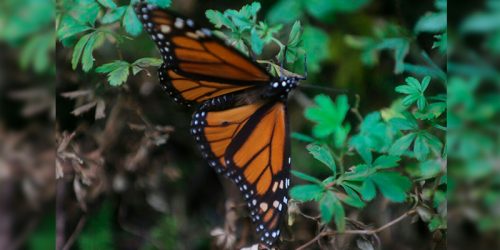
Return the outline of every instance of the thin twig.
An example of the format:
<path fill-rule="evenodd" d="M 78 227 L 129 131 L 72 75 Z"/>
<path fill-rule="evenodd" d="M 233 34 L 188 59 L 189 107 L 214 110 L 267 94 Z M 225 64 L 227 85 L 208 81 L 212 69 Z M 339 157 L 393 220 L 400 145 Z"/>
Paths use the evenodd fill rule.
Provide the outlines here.
<path fill-rule="evenodd" d="M 355 103 L 353 107 L 351 108 L 351 112 L 354 114 L 361 124 L 363 122 L 363 118 L 359 111 L 360 97 L 357 93 L 355 96 Z"/>
<path fill-rule="evenodd" d="M 80 219 L 75 229 L 64 245 L 65 246 L 61 249 L 64 250 L 70 250 L 78 236 L 81 232 L 83 230 L 84 226 L 86 223 L 86 219 L 87 219 L 86 215 L 83 215 Z"/>
<path fill-rule="evenodd" d="M 325 236 L 329 236 L 343 234 L 357 234 L 372 235 L 382 231 L 388 228 L 409 216 L 414 214 L 415 212 L 416 214 L 416 209 L 412 209 L 403 214 L 397 218 L 378 228 L 369 230 L 347 230 L 343 232 L 335 231 L 328 231 L 322 232 L 314 237 L 313 239 L 299 247 L 295 250 L 303 250 L 305 249 L 316 242 L 321 238 Z"/>

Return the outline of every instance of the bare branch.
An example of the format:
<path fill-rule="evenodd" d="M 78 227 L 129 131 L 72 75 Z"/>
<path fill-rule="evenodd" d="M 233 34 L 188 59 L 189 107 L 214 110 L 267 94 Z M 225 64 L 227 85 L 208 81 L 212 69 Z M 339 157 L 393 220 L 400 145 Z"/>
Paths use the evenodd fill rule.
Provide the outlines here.
<path fill-rule="evenodd" d="M 64 250 L 70 250 L 73 245 L 75 241 L 80 234 L 84 227 L 86 223 L 87 218 L 86 215 L 83 215 L 80 219 L 75 229 L 64 245 L 65 246 L 61 249 Z"/>
<path fill-rule="evenodd" d="M 372 235 L 380 232 L 386 229 L 399 222 L 407 217 L 412 215 L 416 213 L 416 209 L 412 209 L 403 214 L 397 218 L 380 227 L 375 229 L 365 230 L 347 230 L 343 232 L 335 231 L 326 231 L 322 232 L 315 237 L 311 240 L 303 245 L 297 248 L 296 250 L 303 250 L 307 248 L 309 246 L 313 244 L 323 237 L 326 236 L 338 235 L 345 234 L 343 235 L 351 234 L 355 234 Z"/>

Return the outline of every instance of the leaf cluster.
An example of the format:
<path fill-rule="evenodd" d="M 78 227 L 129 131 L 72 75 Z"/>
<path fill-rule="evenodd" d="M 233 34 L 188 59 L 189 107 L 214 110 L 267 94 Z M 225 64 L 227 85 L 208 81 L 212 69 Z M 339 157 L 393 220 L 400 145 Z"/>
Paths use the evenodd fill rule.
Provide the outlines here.
<path fill-rule="evenodd" d="M 407 77 L 404 85 L 396 86 L 395 91 L 406 95 L 401 101 L 397 100 L 391 108 L 369 114 L 362 120 L 356 133 L 352 133 L 350 126 L 346 121 L 346 115 L 351 110 L 346 96 L 340 95 L 334 103 L 328 96 L 320 95 L 315 98 L 315 105 L 306 109 L 305 117 L 314 123 L 312 130 L 313 137 L 300 134 L 293 137 L 311 142 L 307 147 L 310 154 L 330 169 L 330 175 L 322 180 L 302 172 L 292 171 L 295 176 L 312 184 L 295 185 L 290 192 L 292 198 L 301 201 L 315 200 L 318 204 L 323 223 L 329 223 L 333 217 L 338 230 L 345 230 L 345 210 L 342 203 L 360 209 L 376 197 L 377 190 L 387 199 L 394 202 L 403 202 L 408 200 L 410 190 L 416 180 L 434 180 L 439 184 L 445 183 L 445 179 L 440 178 L 443 174 L 442 162 L 443 156 L 443 135 L 440 130 L 444 129 L 444 113 L 446 109 L 445 100 L 440 96 L 427 97 L 424 92 L 430 87 L 431 77 L 427 77 L 420 81 L 413 77 Z M 343 165 L 347 158 L 360 162 L 345 170 Z M 429 219 L 430 227 L 434 228 L 431 224 L 444 218 L 433 214 L 435 220 Z M 436 202 L 436 196 L 432 196 L 436 207 L 442 206 L 443 200 Z"/>
<path fill-rule="evenodd" d="M 141 58 L 132 63 L 127 62 L 125 61 L 119 60 L 99 66 L 96 70 L 97 73 L 105 73 L 108 77 L 108 81 L 111 86 L 119 86 L 126 82 L 131 70 L 133 75 L 135 75 L 149 67 L 159 67 L 162 63 L 162 59 L 152 58 Z"/>
<path fill-rule="evenodd" d="M 222 12 L 215 10 L 206 10 L 206 18 L 218 29 L 223 29 L 227 31 L 226 33 L 216 30 L 216 34 L 228 41 L 245 54 L 250 55 L 250 51 L 256 55 L 262 54 L 264 47 L 273 43 L 279 46 L 280 50 L 277 57 L 280 61 L 287 46 L 287 61 L 291 62 L 295 61 L 297 56 L 303 53 L 299 45 L 301 40 L 301 26 L 299 21 L 295 22 L 289 34 L 288 42 L 285 46 L 277 37 L 284 26 L 282 24 L 272 25 L 262 21 L 257 21 L 257 15 L 261 8 L 260 2 L 253 2 L 252 4 L 246 5 L 239 10 L 229 9 Z"/>

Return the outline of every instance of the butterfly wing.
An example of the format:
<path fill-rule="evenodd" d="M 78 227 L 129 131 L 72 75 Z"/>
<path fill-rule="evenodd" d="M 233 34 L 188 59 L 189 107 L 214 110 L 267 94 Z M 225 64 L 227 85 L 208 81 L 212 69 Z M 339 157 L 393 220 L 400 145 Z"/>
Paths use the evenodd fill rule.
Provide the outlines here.
<path fill-rule="evenodd" d="M 159 76 L 161 84 L 178 103 L 189 105 L 196 103 L 200 103 L 212 98 L 247 89 L 259 85 L 268 83 L 271 77 L 266 70 L 243 54 L 232 47 L 227 45 L 220 39 L 213 35 L 209 29 L 198 27 L 193 21 L 152 5 L 140 2 L 136 7 L 136 13 L 147 31 L 155 42 L 162 56 L 164 62 L 159 71 Z"/>
<path fill-rule="evenodd" d="M 219 172 L 227 175 L 236 183 L 246 200 L 251 213 L 252 220 L 256 225 L 256 229 L 260 236 L 260 241 L 265 244 L 271 246 L 276 240 L 280 234 L 279 225 L 287 209 L 288 195 L 288 188 L 290 184 L 290 146 L 289 131 L 285 104 L 280 102 L 274 103 L 258 102 L 226 110 L 218 111 L 206 111 L 200 110 L 193 116 L 192 130 L 201 149 L 204 157 L 208 160 L 209 164 Z"/>

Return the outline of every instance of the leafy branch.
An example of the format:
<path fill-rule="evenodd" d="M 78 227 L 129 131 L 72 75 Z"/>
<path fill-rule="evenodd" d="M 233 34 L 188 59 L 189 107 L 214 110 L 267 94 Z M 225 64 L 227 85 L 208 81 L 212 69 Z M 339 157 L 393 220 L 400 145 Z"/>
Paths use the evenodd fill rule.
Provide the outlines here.
<path fill-rule="evenodd" d="M 288 41 L 285 45 L 278 38 L 278 33 L 283 29 L 283 24 L 271 25 L 262 21 L 257 21 L 257 15 L 261 8 L 260 2 L 253 2 L 252 4 L 246 5 L 239 10 L 228 9 L 223 12 L 212 10 L 207 10 L 205 14 L 209 21 L 218 29 L 224 29 L 228 32 L 225 33 L 219 30 L 215 30 L 215 34 L 227 41 L 245 54 L 250 55 L 261 55 L 265 46 L 267 46 L 273 43 L 279 46 L 280 50 L 276 57 L 281 60 L 286 47 L 287 53 L 286 62 L 292 62 L 296 61 L 299 55 L 303 55 L 304 51 L 301 47 L 301 25 L 299 21 L 294 22 L 289 34 Z"/>

